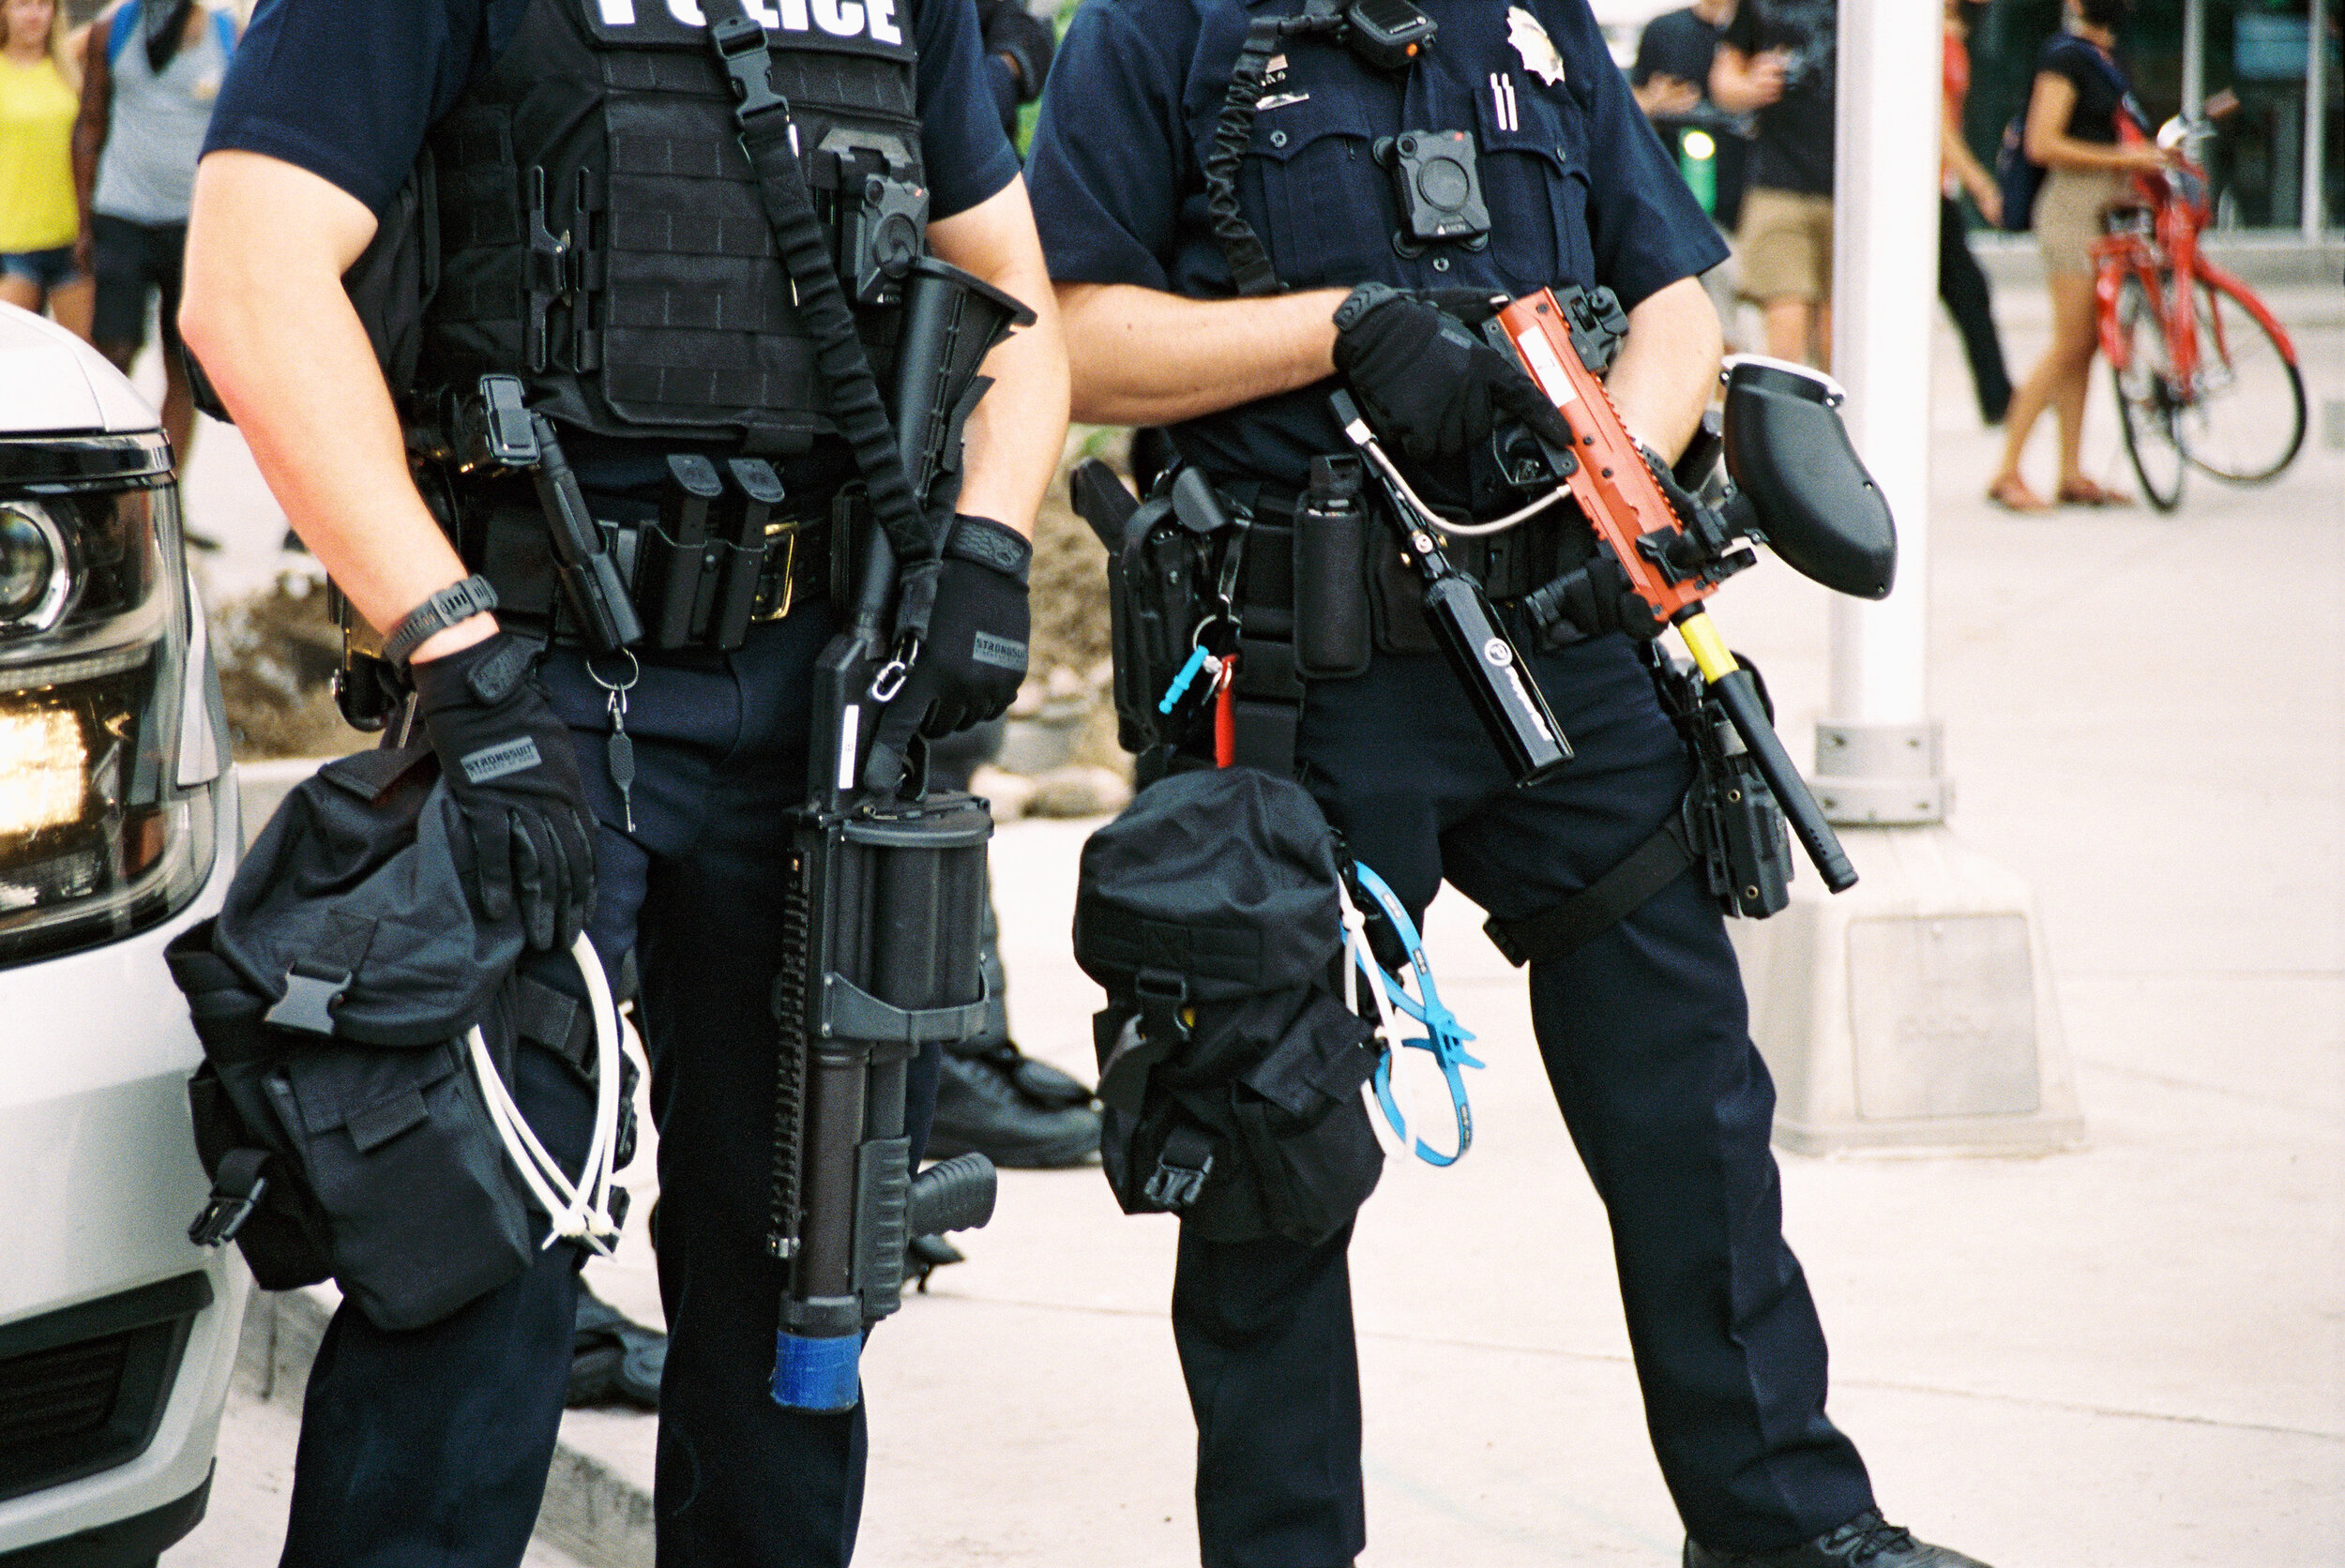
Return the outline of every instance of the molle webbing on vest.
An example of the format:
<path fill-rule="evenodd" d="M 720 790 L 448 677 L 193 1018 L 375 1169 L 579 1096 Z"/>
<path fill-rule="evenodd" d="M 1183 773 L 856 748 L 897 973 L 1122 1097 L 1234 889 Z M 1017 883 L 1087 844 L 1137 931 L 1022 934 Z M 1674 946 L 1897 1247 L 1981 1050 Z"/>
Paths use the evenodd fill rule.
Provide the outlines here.
<path fill-rule="evenodd" d="M 569 427 L 600 434 L 673 439 L 739 436 L 753 452 L 788 454 L 832 431 L 811 337 L 795 305 L 732 114 L 731 98 L 698 29 L 628 27 L 598 25 L 586 0 L 537 0 L 504 55 L 431 131 L 443 257 L 440 286 L 429 308 L 420 386 L 463 385 L 488 372 L 521 375 L 531 405 Z M 838 38 L 812 32 L 771 33 L 774 84 L 789 98 L 817 213 L 833 237 L 863 209 L 872 177 L 922 186 L 912 46 L 876 41 L 874 38 Z M 898 331 L 894 301 L 866 298 L 856 312 L 857 330 L 885 375 Z"/>

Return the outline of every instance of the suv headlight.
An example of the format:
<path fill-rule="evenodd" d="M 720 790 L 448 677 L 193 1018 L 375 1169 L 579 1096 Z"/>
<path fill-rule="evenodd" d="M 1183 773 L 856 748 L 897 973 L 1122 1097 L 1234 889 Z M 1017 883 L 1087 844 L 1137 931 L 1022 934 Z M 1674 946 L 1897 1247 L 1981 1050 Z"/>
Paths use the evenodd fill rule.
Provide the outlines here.
<path fill-rule="evenodd" d="M 117 939 L 164 920 L 192 898 L 210 868 L 214 848 L 208 791 L 183 792 L 174 785 L 190 617 L 174 492 L 161 439 L 149 434 L 0 440 L 0 966 Z"/>

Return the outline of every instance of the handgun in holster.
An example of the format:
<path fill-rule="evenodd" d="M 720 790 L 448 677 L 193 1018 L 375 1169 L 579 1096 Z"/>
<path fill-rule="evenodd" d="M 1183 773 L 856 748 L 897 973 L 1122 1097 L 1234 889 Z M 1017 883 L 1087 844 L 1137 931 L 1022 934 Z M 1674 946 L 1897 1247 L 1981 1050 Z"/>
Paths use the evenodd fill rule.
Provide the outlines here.
<path fill-rule="evenodd" d="M 980 1033 L 988 1008 L 978 957 L 991 821 L 985 802 L 963 792 L 928 792 L 919 743 L 902 781 L 888 789 L 866 782 L 871 737 L 885 703 L 874 682 L 887 667 L 896 560 L 884 531 L 873 525 L 865 539 L 850 613 L 816 665 L 809 803 L 797 813 L 785 892 L 786 951 L 771 994 L 779 1037 L 768 1252 L 787 1268 L 771 1395 L 788 1409 L 840 1411 L 859 1398 L 859 1355 L 864 1331 L 900 1306 L 910 1238 L 984 1223 L 991 1214 L 995 1175 L 984 1155 L 967 1153 L 913 1177 L 905 1098 L 914 1061 L 922 1049 Z M 1017 301 L 957 269 L 925 259 L 910 269 L 890 414 L 922 516 L 949 522 L 964 421 L 988 384 L 976 369 L 994 343 L 1034 318 Z"/>

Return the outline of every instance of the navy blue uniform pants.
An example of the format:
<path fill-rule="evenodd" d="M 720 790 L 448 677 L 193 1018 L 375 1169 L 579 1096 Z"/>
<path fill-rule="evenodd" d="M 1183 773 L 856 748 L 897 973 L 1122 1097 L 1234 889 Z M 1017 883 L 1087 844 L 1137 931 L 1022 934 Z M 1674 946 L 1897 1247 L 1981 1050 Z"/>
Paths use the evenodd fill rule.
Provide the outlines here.
<path fill-rule="evenodd" d="M 840 1568 L 853 1554 L 866 1456 L 864 1414 L 785 1411 L 769 1397 L 783 1268 L 765 1255 L 777 1055 L 769 991 L 782 954 L 781 897 L 793 810 L 805 797 L 811 667 L 832 627 L 820 603 L 753 632 L 741 651 L 644 659 L 627 697 L 626 728 L 634 740 L 633 830 L 605 765 L 609 702 L 579 650 L 555 649 L 542 669 L 557 710 L 573 727 L 582 774 L 598 820 L 598 895 L 587 935 L 613 974 L 630 949 L 637 955 L 658 1152 L 658 1270 L 671 1342 L 662 1384 L 655 1500 L 660 1568 Z M 378 1568 L 507 1568 L 520 1560 L 537 1513 L 567 1387 L 575 1292 L 575 1249 L 557 1244 L 530 1274 L 424 1331 L 386 1335 L 345 1308 L 330 1330 L 310 1390 L 287 1562 Z M 574 1127 L 569 1158 L 583 1156 L 592 1100 L 551 1057 L 526 1050 L 544 1069 L 516 1095 L 537 1129 Z M 915 1062 L 907 1123 L 917 1156 L 934 1107 L 934 1050 Z M 579 988 L 567 957 L 537 957 L 530 966 L 548 984 Z M 620 684 L 632 667 L 623 655 L 595 659 L 593 674 Z"/>
<path fill-rule="evenodd" d="M 1814 1537 L 1871 1505 L 1869 1483 L 1855 1449 L 1825 1418 L 1825 1342 L 1801 1270 L 1781 1236 L 1778 1177 L 1768 1145 L 1774 1088 L 1747 1032 L 1745 998 L 1720 912 L 1690 870 L 1623 922 L 1562 959 L 1531 966 L 1533 1019 L 1545 1067 L 1571 1136 L 1609 1214 L 1626 1321 L 1657 1458 L 1690 1535 L 1719 1550 L 1774 1550 Z M 1628 643 L 1614 635 L 1531 660 L 1577 755 L 1559 780 L 1517 792 L 1440 658 L 1380 656 L 1360 678 L 1312 685 L 1297 748 L 1302 778 L 1355 852 L 1420 914 L 1444 881 L 1502 918 L 1534 915 L 1586 886 L 1646 839 L 1679 802 L 1691 767 Z M 1196 1500 L 1205 1568 L 1337 1568 L 1364 1548 L 1359 1401 L 1346 1257 L 1350 1229 L 1314 1248 L 1278 1239 L 1222 1245 L 1182 1233 L 1172 1306 L 1175 1335 L 1200 1433 Z"/>

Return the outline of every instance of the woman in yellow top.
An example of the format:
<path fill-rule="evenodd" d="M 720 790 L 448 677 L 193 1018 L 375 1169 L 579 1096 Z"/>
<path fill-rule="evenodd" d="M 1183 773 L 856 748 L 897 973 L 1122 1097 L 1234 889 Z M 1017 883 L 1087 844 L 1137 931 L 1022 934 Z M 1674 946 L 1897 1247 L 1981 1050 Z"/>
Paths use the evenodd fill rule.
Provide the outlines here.
<path fill-rule="evenodd" d="M 0 301 L 38 311 L 45 304 L 59 323 L 86 338 L 91 326 L 95 282 L 74 262 L 80 219 L 70 152 L 70 136 L 79 103 L 79 73 L 67 41 L 65 19 L 58 0 L 0 0 Z"/>

